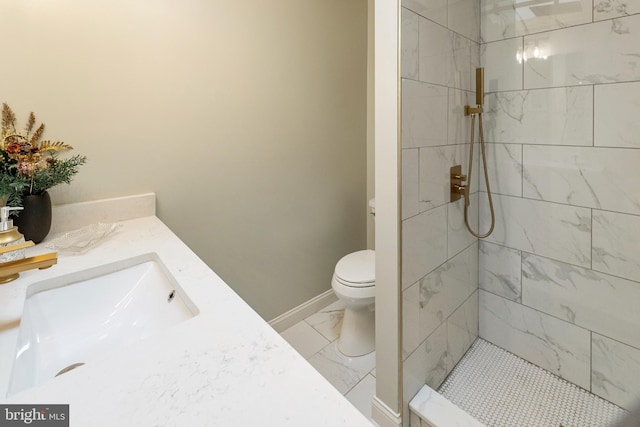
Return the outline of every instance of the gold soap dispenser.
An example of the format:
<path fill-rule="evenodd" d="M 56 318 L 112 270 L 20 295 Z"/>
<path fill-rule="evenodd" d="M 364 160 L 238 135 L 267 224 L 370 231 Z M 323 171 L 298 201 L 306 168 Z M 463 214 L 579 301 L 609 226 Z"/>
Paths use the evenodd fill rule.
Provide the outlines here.
<path fill-rule="evenodd" d="M 1 248 L 26 242 L 23 234 L 19 232 L 17 227 L 13 225 L 13 221 L 9 216 L 12 210 L 22 210 L 22 207 L 12 207 L 4 206 L 0 208 L 0 248 Z M 21 259 L 25 258 L 25 249 L 20 249 L 10 252 L 0 253 L 0 263 Z"/>

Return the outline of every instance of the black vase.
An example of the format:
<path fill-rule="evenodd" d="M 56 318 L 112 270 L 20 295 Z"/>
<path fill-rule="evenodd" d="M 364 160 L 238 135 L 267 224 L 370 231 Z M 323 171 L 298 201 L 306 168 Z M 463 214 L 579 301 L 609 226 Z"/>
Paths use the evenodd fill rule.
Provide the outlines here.
<path fill-rule="evenodd" d="M 41 242 L 46 237 L 50 230 L 52 219 L 52 210 L 51 199 L 47 191 L 41 194 L 24 195 L 22 199 L 22 204 L 23 210 L 19 211 L 19 215 L 13 219 L 14 224 L 23 235 L 27 241 L 30 240 L 37 244 Z"/>

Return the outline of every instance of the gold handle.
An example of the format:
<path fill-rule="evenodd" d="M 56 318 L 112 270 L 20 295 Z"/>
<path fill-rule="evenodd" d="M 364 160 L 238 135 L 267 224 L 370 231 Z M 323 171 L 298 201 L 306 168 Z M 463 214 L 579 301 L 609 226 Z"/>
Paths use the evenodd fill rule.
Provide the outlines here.
<path fill-rule="evenodd" d="M 6 253 L 26 248 L 31 247 L 35 245 L 32 241 L 25 241 L 27 242 L 22 242 L 18 244 L 12 244 L 2 247 L 0 247 L 0 255 Z"/>
<path fill-rule="evenodd" d="M 455 184 L 452 187 L 452 191 L 456 192 L 461 195 L 465 196 L 467 187 L 463 185 L 459 185 Z"/>

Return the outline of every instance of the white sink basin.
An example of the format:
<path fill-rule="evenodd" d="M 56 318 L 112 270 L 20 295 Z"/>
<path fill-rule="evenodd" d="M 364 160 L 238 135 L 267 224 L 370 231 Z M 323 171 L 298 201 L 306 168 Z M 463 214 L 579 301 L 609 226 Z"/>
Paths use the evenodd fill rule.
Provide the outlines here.
<path fill-rule="evenodd" d="M 195 316 L 199 311 L 168 271 L 154 252 L 136 257 L 32 284 L 28 287 L 8 393 L 13 394 L 51 380 L 57 375 L 90 362 L 107 351 L 155 335 L 172 326 Z"/>

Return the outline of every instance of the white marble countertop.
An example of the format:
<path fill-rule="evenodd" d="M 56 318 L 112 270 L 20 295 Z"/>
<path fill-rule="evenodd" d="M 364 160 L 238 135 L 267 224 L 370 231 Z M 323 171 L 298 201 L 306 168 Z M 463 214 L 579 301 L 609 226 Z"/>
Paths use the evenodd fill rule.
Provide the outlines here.
<path fill-rule="evenodd" d="M 0 402 L 31 404 L 70 404 L 71 426 L 307 426 L 371 426 L 370 422 L 318 373 L 155 216 L 121 221 L 119 230 L 104 243 L 83 255 L 59 255 L 58 264 L 48 270 L 23 272 L 18 280 L 0 287 Z M 122 348 L 115 348 L 83 366 L 31 389 L 6 397 L 8 381 L 26 289 L 31 283 L 154 251 L 199 309 L 198 315 L 167 330 L 161 334 Z M 29 255 L 48 251 L 42 244 L 30 249 Z"/>

